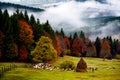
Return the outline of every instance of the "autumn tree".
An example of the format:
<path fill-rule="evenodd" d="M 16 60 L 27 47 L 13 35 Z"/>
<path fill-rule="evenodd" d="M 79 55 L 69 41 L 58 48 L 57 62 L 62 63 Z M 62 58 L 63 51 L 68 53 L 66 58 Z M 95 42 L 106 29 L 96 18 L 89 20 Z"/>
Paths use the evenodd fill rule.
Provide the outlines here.
<path fill-rule="evenodd" d="M 57 52 L 58 56 L 60 56 L 62 48 L 61 49 L 61 45 L 59 37 L 56 35 L 56 44 L 55 48 Z"/>
<path fill-rule="evenodd" d="M 69 38 L 66 36 L 65 38 L 64 36 L 64 41 L 66 45 L 66 50 L 64 51 L 66 55 L 70 55 L 71 53 L 71 49 L 70 51 L 71 46 Z"/>
<path fill-rule="evenodd" d="M 78 37 L 74 39 L 71 50 L 71 54 L 75 56 L 81 56 L 79 55 L 84 56 L 85 56 L 87 51 L 87 47 L 86 46 L 83 42 L 81 38 Z"/>
<path fill-rule="evenodd" d="M 110 36 L 108 36 L 104 39 L 107 39 L 109 41 L 110 47 L 110 52 L 113 58 L 115 58 L 117 54 L 117 50 L 119 42 L 120 41 L 116 39 L 112 39 L 112 37 Z"/>
<path fill-rule="evenodd" d="M 27 59 L 28 55 L 28 51 L 26 47 L 27 46 L 22 45 L 19 50 L 18 60 L 21 61 L 25 61 Z"/>
<path fill-rule="evenodd" d="M 65 54 L 65 50 L 67 49 L 66 44 L 63 37 L 60 35 L 58 35 L 58 36 L 60 40 L 61 49 L 61 53 L 60 55 L 62 58 Z"/>
<path fill-rule="evenodd" d="M 86 36 L 85 43 L 88 47 L 89 45 L 91 42 L 91 41 L 88 36 L 87 38 Z"/>
<path fill-rule="evenodd" d="M 110 45 L 108 41 L 109 40 L 103 39 L 101 44 L 101 48 L 100 57 L 103 57 L 104 59 L 108 56 L 111 55 L 110 52 Z"/>
<path fill-rule="evenodd" d="M 28 44 L 32 44 L 34 42 L 33 38 L 34 38 L 32 29 L 30 25 L 25 21 L 23 20 L 19 20 L 20 30 L 19 38 L 21 42 L 28 45 Z"/>
<path fill-rule="evenodd" d="M 70 50 L 70 41 L 68 37 L 64 37 L 64 40 L 68 50 L 69 48 Z"/>
<path fill-rule="evenodd" d="M 87 50 L 87 56 L 94 57 L 96 56 L 96 47 L 91 43 L 89 43 Z"/>
<path fill-rule="evenodd" d="M 42 36 L 36 44 L 36 47 L 35 48 L 31 53 L 33 57 L 33 60 L 36 62 L 45 62 L 46 63 L 48 61 L 53 60 L 57 57 L 57 53 L 52 44 L 52 42 L 50 38 L 43 36 Z"/>
<path fill-rule="evenodd" d="M 71 50 L 71 55 L 76 56 L 80 56 L 82 51 L 82 49 L 81 45 L 83 45 L 82 40 L 81 39 L 77 37 L 77 38 L 74 39 Z"/>

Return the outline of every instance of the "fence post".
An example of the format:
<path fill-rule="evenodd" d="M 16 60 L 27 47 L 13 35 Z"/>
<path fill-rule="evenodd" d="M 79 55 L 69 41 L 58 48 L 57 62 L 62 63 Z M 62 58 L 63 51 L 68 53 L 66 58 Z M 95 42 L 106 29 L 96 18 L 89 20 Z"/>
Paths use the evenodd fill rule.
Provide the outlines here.
<path fill-rule="evenodd" d="M 2 75 L 6 72 L 11 70 L 15 68 L 16 68 L 18 67 L 14 64 L 10 64 L 9 66 L 5 66 L 1 67 L 0 72 L 0 77 L 2 77 Z"/>

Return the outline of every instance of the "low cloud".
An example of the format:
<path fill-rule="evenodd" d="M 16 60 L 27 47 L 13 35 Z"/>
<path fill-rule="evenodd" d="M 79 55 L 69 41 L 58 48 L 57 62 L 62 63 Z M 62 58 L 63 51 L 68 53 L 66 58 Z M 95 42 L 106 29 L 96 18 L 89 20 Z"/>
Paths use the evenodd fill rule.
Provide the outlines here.
<path fill-rule="evenodd" d="M 112 0 L 115 3 L 113 3 L 109 1 L 108 4 L 102 4 L 98 2 L 94 1 L 78 2 L 73 1 L 64 3 L 61 4 L 56 7 L 51 7 L 46 9 L 46 11 L 42 13 L 39 17 L 41 22 L 46 22 L 44 21 L 49 20 L 51 25 L 52 25 L 54 29 L 60 30 L 62 28 L 67 32 L 79 31 L 82 30 L 86 32 L 86 33 L 90 32 L 93 33 L 98 31 L 99 34 L 99 32 L 102 34 L 98 35 L 94 35 L 97 36 L 101 37 L 105 36 L 110 35 L 108 34 L 112 35 L 114 34 L 114 30 L 116 30 L 113 28 L 119 27 L 115 25 L 119 23 L 120 22 L 113 22 L 107 23 L 107 24 L 103 26 L 99 25 L 100 24 L 103 22 L 96 22 L 96 20 L 89 22 L 91 21 L 87 21 L 87 19 L 97 18 L 98 20 L 101 17 L 116 16 L 120 16 L 120 10 L 118 5 L 117 4 L 116 6 L 117 2 L 116 3 Z M 98 28 L 96 30 L 96 26 L 100 28 Z M 106 30 L 110 30 L 110 33 L 109 31 L 107 32 Z M 115 0 L 117 1 L 119 0 Z"/>
<path fill-rule="evenodd" d="M 108 3 L 104 4 L 97 2 L 93 0 L 87 0 L 89 1 L 81 2 L 72 1 L 66 2 L 60 2 L 60 4 L 56 3 L 58 4 L 55 6 L 51 4 L 51 7 L 47 7 L 44 12 L 32 12 L 28 11 L 29 15 L 34 14 L 35 17 L 39 19 L 41 23 L 46 22 L 46 20 L 49 20 L 50 24 L 52 25 L 53 29 L 57 30 L 61 30 L 59 29 L 63 28 L 67 34 L 75 31 L 79 31 L 83 30 L 86 34 L 89 34 L 89 36 L 91 39 L 95 39 L 97 36 L 101 37 L 109 35 L 119 34 L 119 31 L 117 32 L 114 31 L 120 29 L 120 23 L 119 21 L 115 21 L 109 22 L 104 25 L 100 25 L 104 22 L 100 22 L 99 19 L 99 18 L 104 17 L 115 16 L 113 17 L 120 16 L 120 7 L 119 5 L 120 1 L 118 0 L 106 0 L 107 2 Z M 47 6 L 46 4 L 45 6 Z"/>

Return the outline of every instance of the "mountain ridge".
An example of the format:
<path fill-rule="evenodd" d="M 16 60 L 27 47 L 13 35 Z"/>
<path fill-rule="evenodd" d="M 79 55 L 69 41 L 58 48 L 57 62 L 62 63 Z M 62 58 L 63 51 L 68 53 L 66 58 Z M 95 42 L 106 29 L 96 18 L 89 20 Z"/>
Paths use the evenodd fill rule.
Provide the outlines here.
<path fill-rule="evenodd" d="M 11 3 L 7 2 L 8 3 L 4 2 L 0 2 L 0 8 L 3 9 L 1 8 L 6 9 L 12 7 L 18 9 L 23 9 L 35 12 L 39 12 L 44 11 L 44 9 L 36 8 L 23 5 Z"/>

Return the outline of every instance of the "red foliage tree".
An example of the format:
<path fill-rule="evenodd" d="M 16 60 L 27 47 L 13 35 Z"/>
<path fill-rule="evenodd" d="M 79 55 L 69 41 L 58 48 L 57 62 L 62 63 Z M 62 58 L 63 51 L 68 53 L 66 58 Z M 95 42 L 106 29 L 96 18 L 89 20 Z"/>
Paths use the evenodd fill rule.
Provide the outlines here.
<path fill-rule="evenodd" d="M 57 51 L 59 56 L 63 57 L 65 54 L 65 50 L 67 49 L 66 44 L 63 37 L 58 33 L 56 36 L 56 44 L 55 48 Z"/>
<path fill-rule="evenodd" d="M 63 57 L 65 54 L 65 50 L 67 49 L 64 39 L 61 35 L 58 35 L 60 42 L 61 48 L 61 52 L 60 56 Z"/>
<path fill-rule="evenodd" d="M 81 56 L 79 55 L 85 56 L 85 52 L 87 51 L 87 47 L 84 43 L 81 38 L 77 37 L 78 38 L 75 38 L 73 42 L 71 51 L 72 55 L 77 56 Z"/>
<path fill-rule="evenodd" d="M 91 42 L 89 38 L 87 37 L 85 40 L 85 44 L 88 46 L 90 43 Z"/>
<path fill-rule="evenodd" d="M 17 58 L 21 61 L 23 61 L 27 59 L 28 55 L 28 51 L 26 47 L 26 45 L 25 47 L 24 45 L 20 47 L 19 52 L 19 56 L 18 57 L 20 58 Z"/>
<path fill-rule="evenodd" d="M 67 49 L 70 49 L 70 41 L 68 37 L 64 37 L 64 41 L 67 47 Z"/>

